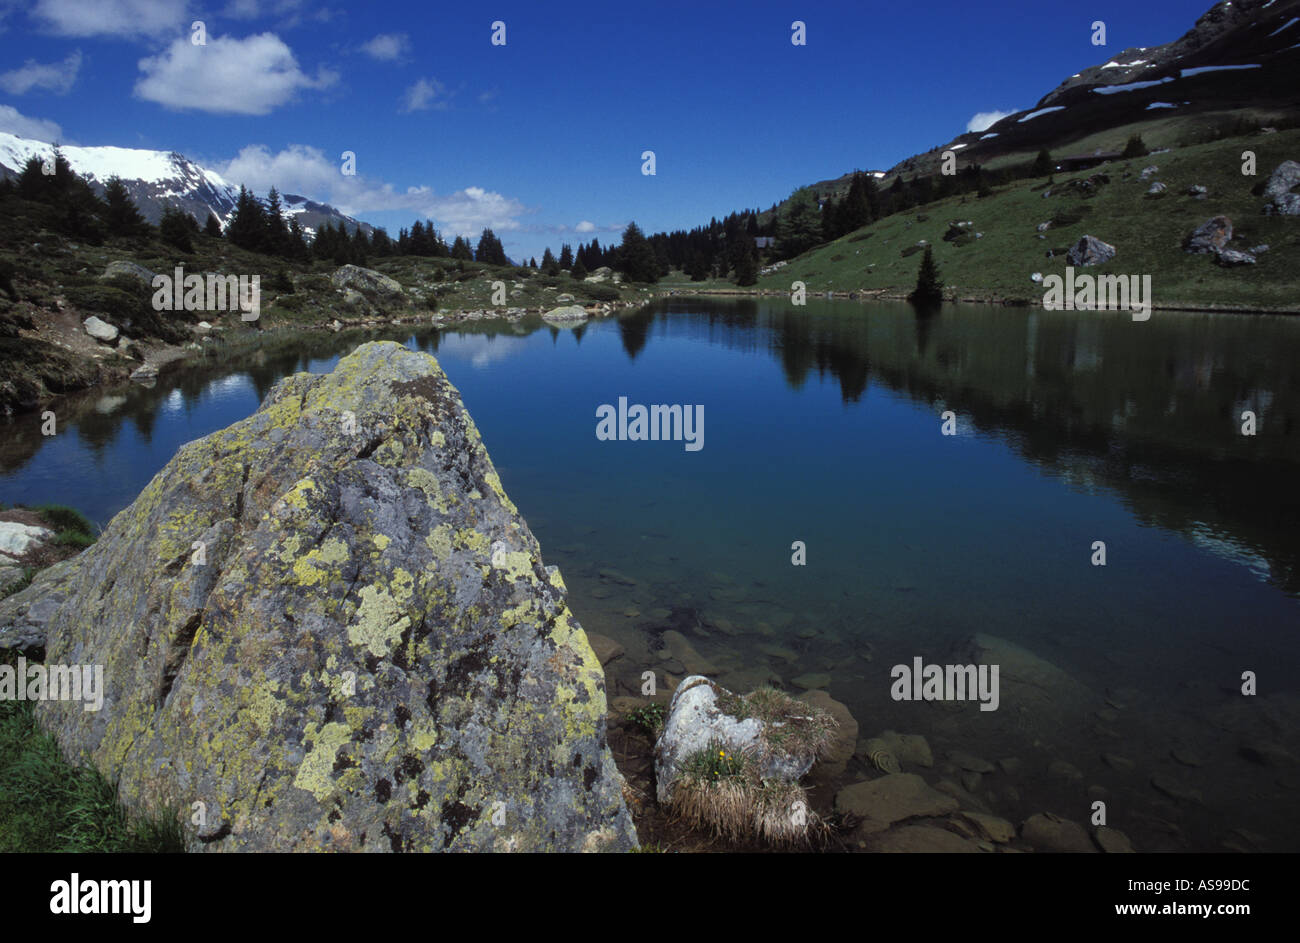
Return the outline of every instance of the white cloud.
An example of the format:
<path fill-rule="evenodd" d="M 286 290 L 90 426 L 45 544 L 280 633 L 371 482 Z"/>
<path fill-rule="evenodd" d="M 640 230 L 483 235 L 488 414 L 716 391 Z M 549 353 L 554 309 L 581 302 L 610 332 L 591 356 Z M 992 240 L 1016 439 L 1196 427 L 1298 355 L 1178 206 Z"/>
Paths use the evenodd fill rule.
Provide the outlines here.
<path fill-rule="evenodd" d="M 403 97 L 402 112 L 410 112 L 434 108 L 441 110 L 448 107 L 447 100 L 439 98 L 446 90 L 444 85 L 435 79 L 421 78 L 406 90 Z"/>
<path fill-rule="evenodd" d="M 31 13 L 48 28 L 57 33 L 70 36 L 145 36 L 156 35 L 188 26 L 188 0 L 39 0 Z"/>
<path fill-rule="evenodd" d="M 404 59 L 410 51 L 410 40 L 406 33 L 391 33 L 377 35 L 361 46 L 361 50 L 373 58 L 380 61 L 398 61 Z"/>
<path fill-rule="evenodd" d="M 136 96 L 168 107 L 227 114 L 264 115 L 293 99 L 300 90 L 325 88 L 337 81 L 337 74 L 321 66 L 314 79 L 301 70 L 290 48 L 277 35 L 267 32 L 242 39 L 209 36 L 206 46 L 193 46 L 187 37 L 174 40 L 163 54 L 140 60 L 139 67 L 144 74 L 135 87 Z"/>
<path fill-rule="evenodd" d="M 261 195 L 274 185 L 282 192 L 308 195 L 312 199 L 330 203 L 348 215 L 358 216 L 379 212 L 396 211 L 409 213 L 412 218 L 430 218 L 447 235 L 478 235 L 484 227 L 503 232 L 520 230 L 518 217 L 528 211 L 520 201 L 480 187 L 471 187 L 441 196 L 426 186 L 399 191 L 390 184 L 373 181 L 361 175 L 345 176 L 340 171 L 341 161 L 333 161 L 317 148 L 299 145 L 274 153 L 259 144 L 244 148 L 233 160 L 214 169 L 234 184 L 245 184 Z"/>
<path fill-rule="evenodd" d="M 59 142 L 62 138 L 62 129 L 58 124 L 52 121 L 24 116 L 10 105 L 0 105 L 0 130 L 26 138 L 47 142 Z"/>
<path fill-rule="evenodd" d="M 995 110 L 977 113 L 967 122 L 967 132 L 983 132 L 1003 118 L 1016 113 L 1016 110 L 1007 111 Z"/>
<path fill-rule="evenodd" d="M 597 226 L 591 221 L 584 220 L 575 225 L 575 231 L 581 233 L 589 233 L 597 231 Z"/>
<path fill-rule="evenodd" d="M 29 59 L 19 68 L 0 74 L 0 87 L 10 94 L 21 95 L 33 89 L 45 89 L 58 94 L 67 94 L 74 84 L 82 61 L 82 53 L 78 50 L 72 53 L 61 63 L 41 64 Z"/>

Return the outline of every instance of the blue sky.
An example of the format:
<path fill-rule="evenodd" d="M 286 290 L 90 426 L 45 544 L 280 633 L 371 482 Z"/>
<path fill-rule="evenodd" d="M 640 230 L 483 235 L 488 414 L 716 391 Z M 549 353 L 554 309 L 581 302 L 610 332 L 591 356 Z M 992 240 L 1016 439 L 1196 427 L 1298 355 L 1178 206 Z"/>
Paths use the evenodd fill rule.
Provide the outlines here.
<path fill-rule="evenodd" d="M 615 241 L 629 219 L 648 231 L 690 227 L 735 209 L 768 206 L 801 185 L 859 168 L 880 169 L 953 138 L 978 113 L 1027 108 L 1070 74 L 1133 46 L 1154 46 L 1181 36 L 1210 5 L 1209 0 L 933 2 L 923 4 L 859 2 L 532 3 L 344 2 L 340 0 L 0 0 L 0 130 L 74 143 L 177 150 L 263 193 L 271 184 L 327 202 L 395 232 L 417 217 L 431 217 L 445 233 L 494 227 L 512 257 L 528 257 L 566 241 Z M 1106 22 L 1107 46 L 1091 45 L 1092 21 Z M 657 175 L 641 175 L 641 153 L 656 151 Z M 356 177 L 339 173 L 344 150 L 356 153 Z M 806 22 L 807 46 L 790 43 L 794 20 Z M 505 22 L 505 46 L 491 45 L 493 21 Z M 206 46 L 190 42 L 193 21 L 204 23 Z"/>

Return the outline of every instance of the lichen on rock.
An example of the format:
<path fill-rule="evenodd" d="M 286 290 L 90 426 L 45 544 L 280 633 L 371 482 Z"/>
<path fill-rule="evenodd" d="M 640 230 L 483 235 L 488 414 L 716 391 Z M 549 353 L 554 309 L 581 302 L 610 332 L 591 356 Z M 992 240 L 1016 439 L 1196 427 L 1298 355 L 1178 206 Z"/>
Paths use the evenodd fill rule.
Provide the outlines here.
<path fill-rule="evenodd" d="M 0 604 L 0 636 L 11 622 L 44 631 L 47 662 L 104 665 L 104 707 L 89 713 L 78 703 L 41 702 L 36 714 L 71 760 L 91 762 L 115 782 L 128 811 L 179 814 L 190 850 L 624 850 L 637 841 L 607 741 L 603 669 L 566 602 L 565 586 L 506 494 L 460 397 L 432 357 L 387 342 L 362 345 L 326 375 L 294 375 L 276 385 L 253 416 L 185 446 L 82 555 Z"/>

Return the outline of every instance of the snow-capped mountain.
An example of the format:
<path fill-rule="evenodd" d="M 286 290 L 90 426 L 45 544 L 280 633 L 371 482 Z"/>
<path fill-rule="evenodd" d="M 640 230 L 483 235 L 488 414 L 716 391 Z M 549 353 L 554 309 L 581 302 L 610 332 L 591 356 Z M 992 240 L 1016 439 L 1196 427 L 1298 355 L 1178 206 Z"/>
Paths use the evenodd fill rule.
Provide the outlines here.
<path fill-rule="evenodd" d="M 942 149 L 962 150 L 962 161 L 983 162 L 1006 152 L 1047 148 L 1054 154 L 1067 153 L 1071 143 L 1094 133 L 1159 117 L 1236 113 L 1272 120 L 1295 116 L 1300 107 L 1295 81 L 1300 72 L 1300 0 L 1222 0 L 1205 12 L 1183 36 L 1162 46 L 1127 48 L 1069 77 L 1030 108 L 1005 116 L 987 128 L 957 136 L 948 144 L 895 166 L 890 173 L 929 170 Z"/>
<path fill-rule="evenodd" d="M 156 225 L 167 205 L 176 206 L 191 214 L 202 225 L 210 215 L 216 215 L 224 227 L 234 210 L 238 195 L 239 181 L 230 182 L 214 171 L 202 167 L 179 153 L 108 146 L 84 147 L 63 145 L 59 148 L 74 172 L 83 177 L 101 194 L 107 181 L 114 175 L 120 177 L 144 217 Z M 282 195 L 284 219 L 296 218 L 309 239 L 324 222 L 337 226 L 341 221 L 350 233 L 360 226 L 370 235 L 372 227 L 340 212 L 330 205 L 312 201 L 302 195 Z M 0 177 L 17 176 L 30 158 L 46 159 L 51 153 L 52 144 L 0 131 Z"/>

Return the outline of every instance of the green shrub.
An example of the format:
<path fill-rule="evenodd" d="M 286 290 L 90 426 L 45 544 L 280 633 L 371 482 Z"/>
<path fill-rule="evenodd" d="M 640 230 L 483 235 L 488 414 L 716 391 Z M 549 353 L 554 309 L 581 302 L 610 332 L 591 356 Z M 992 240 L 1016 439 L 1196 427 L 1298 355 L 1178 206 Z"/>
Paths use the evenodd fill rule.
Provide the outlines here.
<path fill-rule="evenodd" d="M 588 284 L 584 282 L 583 292 L 594 301 L 603 302 L 611 302 L 619 300 L 621 296 L 619 291 L 614 287 L 597 283 Z"/>

